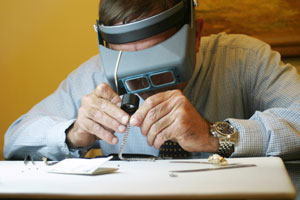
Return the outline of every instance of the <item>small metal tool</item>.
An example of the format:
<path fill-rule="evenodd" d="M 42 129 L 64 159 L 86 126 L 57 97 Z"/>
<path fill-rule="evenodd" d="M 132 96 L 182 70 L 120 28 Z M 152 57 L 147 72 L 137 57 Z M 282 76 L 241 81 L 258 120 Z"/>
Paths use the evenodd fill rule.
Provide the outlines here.
<path fill-rule="evenodd" d="M 138 109 L 139 103 L 139 98 L 137 95 L 133 94 L 125 94 L 122 99 L 121 108 L 122 109 L 130 115 L 134 114 L 137 109 Z M 131 161 L 155 161 L 155 158 L 153 157 L 142 158 L 140 157 L 123 157 L 123 152 L 128 139 L 130 129 L 130 125 L 128 122 L 127 127 L 120 150 L 118 156 L 120 160 Z"/>
<path fill-rule="evenodd" d="M 139 103 L 139 99 L 137 95 L 133 94 L 125 94 L 122 99 L 121 108 L 122 109 L 130 115 L 134 114 L 137 109 L 138 109 Z M 127 127 L 120 150 L 118 156 L 120 160 L 132 161 L 141 160 L 153 160 L 150 158 L 135 158 L 131 157 L 129 158 L 123 157 L 123 152 L 128 139 L 130 128 L 130 124 L 128 123 Z"/>
<path fill-rule="evenodd" d="M 244 164 L 234 163 L 228 164 L 228 161 L 223 157 L 217 154 L 212 154 L 214 155 L 210 155 L 208 159 L 208 162 L 204 161 L 171 161 L 171 163 L 175 163 L 192 164 L 209 164 L 214 166 L 216 167 L 208 168 L 193 169 L 183 170 L 175 170 L 169 171 L 169 176 L 172 177 L 177 177 L 175 176 L 176 174 L 174 173 L 178 173 L 197 172 L 210 171 L 226 169 L 240 168 L 249 167 L 253 167 L 257 165 L 253 164 Z"/>
<path fill-rule="evenodd" d="M 180 173 L 195 172 L 212 171 L 217 170 L 230 169 L 237 168 L 254 167 L 257 165 L 253 164 L 236 164 L 234 165 L 230 164 L 232 165 L 227 165 L 219 167 L 213 168 L 207 168 L 197 169 L 181 170 L 173 170 L 168 172 L 173 173 Z"/>
<path fill-rule="evenodd" d="M 28 165 L 26 164 L 31 163 L 33 165 L 35 165 L 35 163 L 33 159 L 30 155 L 27 155 L 24 160 L 24 165 Z"/>

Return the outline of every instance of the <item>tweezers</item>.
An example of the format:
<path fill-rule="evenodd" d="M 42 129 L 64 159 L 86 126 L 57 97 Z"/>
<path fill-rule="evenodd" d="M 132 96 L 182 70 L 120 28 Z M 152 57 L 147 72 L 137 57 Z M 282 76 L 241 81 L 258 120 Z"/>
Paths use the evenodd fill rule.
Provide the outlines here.
<path fill-rule="evenodd" d="M 173 170 L 168 172 L 173 173 L 179 173 L 196 172 L 210 171 L 219 170 L 228 169 L 239 168 L 250 167 L 254 167 L 257 165 L 253 164 L 228 164 L 230 165 L 226 165 L 214 168 L 207 168 L 197 169 L 181 170 Z M 206 164 L 208 164 L 207 162 Z"/>
<path fill-rule="evenodd" d="M 30 162 L 33 164 L 31 165 L 35 165 L 35 163 L 33 159 L 30 155 L 27 155 L 24 160 L 24 165 L 26 165 Z"/>

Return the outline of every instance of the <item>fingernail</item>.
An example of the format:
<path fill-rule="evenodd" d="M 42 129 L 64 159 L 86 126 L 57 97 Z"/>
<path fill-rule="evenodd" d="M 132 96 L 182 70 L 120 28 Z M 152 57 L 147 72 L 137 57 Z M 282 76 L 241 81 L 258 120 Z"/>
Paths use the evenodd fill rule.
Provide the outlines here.
<path fill-rule="evenodd" d="M 129 117 L 127 116 L 123 116 L 122 119 L 122 124 L 127 124 L 129 119 Z"/>
<path fill-rule="evenodd" d="M 131 118 L 130 120 L 130 124 L 133 125 L 137 125 L 138 124 L 138 120 L 135 118 Z"/>
<path fill-rule="evenodd" d="M 120 125 L 118 128 L 119 132 L 124 132 L 126 128 L 124 125 Z"/>
<path fill-rule="evenodd" d="M 121 102 L 118 102 L 116 105 L 119 107 L 121 107 Z"/>
<path fill-rule="evenodd" d="M 118 143 L 118 139 L 117 138 L 113 138 L 112 142 L 113 144 L 117 144 Z"/>

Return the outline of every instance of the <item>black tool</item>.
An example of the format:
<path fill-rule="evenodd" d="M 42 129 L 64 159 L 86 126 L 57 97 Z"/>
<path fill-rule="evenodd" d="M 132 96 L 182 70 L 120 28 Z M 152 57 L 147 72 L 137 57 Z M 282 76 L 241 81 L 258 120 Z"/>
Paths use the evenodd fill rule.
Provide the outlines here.
<path fill-rule="evenodd" d="M 122 97 L 121 109 L 122 109 L 130 115 L 134 114 L 137 109 L 138 109 L 139 105 L 139 97 L 137 95 L 133 94 L 124 94 L 123 99 Z"/>

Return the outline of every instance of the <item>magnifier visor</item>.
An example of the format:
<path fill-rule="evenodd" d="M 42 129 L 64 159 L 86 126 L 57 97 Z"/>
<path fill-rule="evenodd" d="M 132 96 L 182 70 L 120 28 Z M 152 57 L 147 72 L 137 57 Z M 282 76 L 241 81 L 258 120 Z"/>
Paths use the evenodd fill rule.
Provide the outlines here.
<path fill-rule="evenodd" d="M 125 86 L 127 91 L 132 92 L 143 90 L 150 88 L 150 85 L 148 80 L 147 77 L 140 77 L 136 78 L 127 80 L 125 80 Z"/>
<path fill-rule="evenodd" d="M 172 72 L 168 71 L 164 72 L 151 75 L 150 78 L 151 81 L 153 86 L 165 86 L 163 85 L 174 83 L 175 81 L 174 77 Z"/>
<path fill-rule="evenodd" d="M 128 94 L 129 93 L 136 93 L 159 88 L 174 84 L 175 82 L 175 78 L 172 72 L 173 71 L 161 71 L 163 72 L 158 72 L 132 78 L 127 78 L 123 80 L 123 83 Z"/>
<path fill-rule="evenodd" d="M 105 75 L 112 88 L 120 95 L 128 93 L 139 93 L 157 89 L 181 83 L 189 80 L 192 76 L 195 63 L 195 38 L 194 15 L 194 4 L 192 0 L 182 0 L 173 7 L 159 14 L 142 20 L 126 24 L 111 26 L 105 26 L 97 23 L 95 27 L 98 34 L 99 45 L 101 62 L 104 68 Z M 143 39 L 170 29 L 171 27 L 175 27 L 179 30 L 169 38 L 151 47 L 136 51 L 118 51 L 110 49 L 103 45 L 103 41 L 114 44 L 120 44 Z M 162 22 L 165 26 L 161 26 Z"/>

